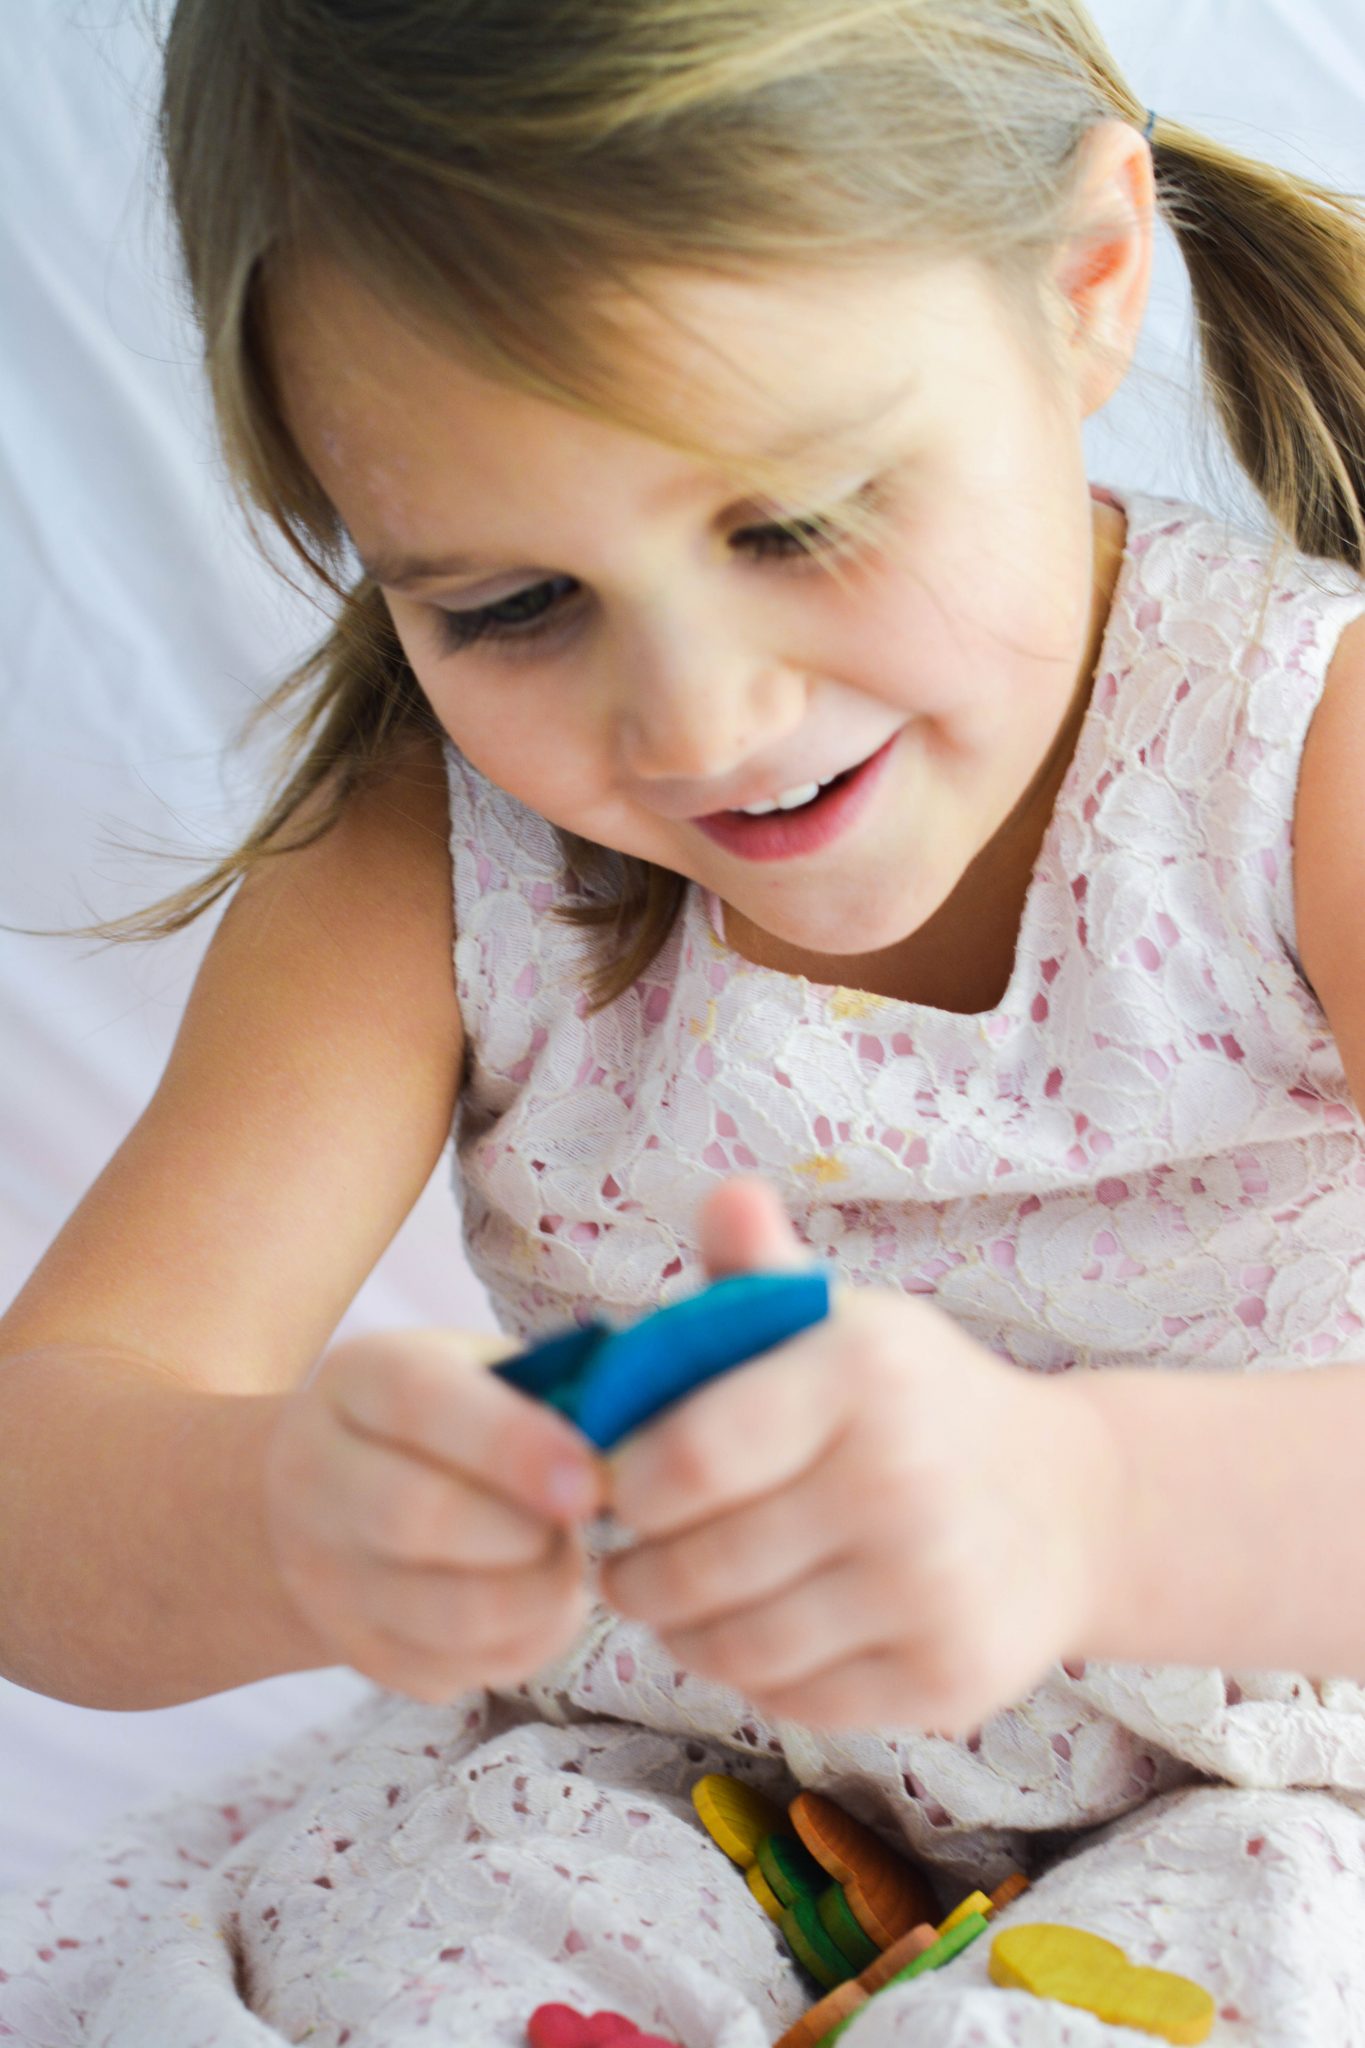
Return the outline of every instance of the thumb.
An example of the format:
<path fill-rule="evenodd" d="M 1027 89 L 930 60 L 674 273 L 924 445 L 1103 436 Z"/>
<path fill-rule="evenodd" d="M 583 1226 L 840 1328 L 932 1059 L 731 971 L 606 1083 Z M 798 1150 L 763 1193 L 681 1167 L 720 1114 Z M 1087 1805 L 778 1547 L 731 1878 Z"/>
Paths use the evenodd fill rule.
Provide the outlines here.
<path fill-rule="evenodd" d="M 773 1186 L 755 1175 L 734 1175 L 724 1181 L 705 1198 L 699 1212 L 699 1247 L 709 1280 L 756 1270 L 802 1269 L 811 1263 L 810 1253 L 800 1242 Z"/>

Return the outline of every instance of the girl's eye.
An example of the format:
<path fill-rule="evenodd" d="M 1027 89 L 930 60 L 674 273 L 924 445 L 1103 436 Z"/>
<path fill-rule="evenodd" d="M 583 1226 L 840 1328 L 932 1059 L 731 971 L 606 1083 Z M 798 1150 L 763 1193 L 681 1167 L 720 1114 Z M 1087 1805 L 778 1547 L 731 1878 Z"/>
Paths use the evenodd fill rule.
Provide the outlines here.
<path fill-rule="evenodd" d="M 482 640 L 507 640 L 528 641 L 541 636 L 547 631 L 557 608 L 554 593 L 557 587 L 572 588 L 574 579 L 558 577 L 527 588 L 497 603 L 461 612 L 438 609 L 437 622 L 442 651 L 454 654 Z"/>
<path fill-rule="evenodd" d="M 442 653 L 455 654 L 481 641 L 498 641 L 522 644 L 541 639 L 560 626 L 564 607 L 558 598 L 575 587 L 575 578 L 556 577 L 529 587 L 493 604 L 461 612 L 437 609 L 437 631 Z M 841 551 L 843 544 L 838 535 L 815 520 L 793 520 L 786 526 L 767 525 L 743 529 L 733 538 L 757 559 L 776 557 L 790 561 Z"/>

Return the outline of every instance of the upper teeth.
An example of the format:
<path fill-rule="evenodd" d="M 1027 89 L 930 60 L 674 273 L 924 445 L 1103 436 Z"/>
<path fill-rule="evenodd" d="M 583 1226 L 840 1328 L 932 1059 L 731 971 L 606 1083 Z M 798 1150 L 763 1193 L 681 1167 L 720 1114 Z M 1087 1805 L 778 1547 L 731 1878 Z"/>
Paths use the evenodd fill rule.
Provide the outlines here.
<path fill-rule="evenodd" d="M 788 791 L 774 799 L 764 800 L 740 808 L 745 815 L 762 815 L 777 809 L 793 808 L 812 800 L 820 790 L 836 777 L 832 775 L 818 782 L 812 782 Z"/>

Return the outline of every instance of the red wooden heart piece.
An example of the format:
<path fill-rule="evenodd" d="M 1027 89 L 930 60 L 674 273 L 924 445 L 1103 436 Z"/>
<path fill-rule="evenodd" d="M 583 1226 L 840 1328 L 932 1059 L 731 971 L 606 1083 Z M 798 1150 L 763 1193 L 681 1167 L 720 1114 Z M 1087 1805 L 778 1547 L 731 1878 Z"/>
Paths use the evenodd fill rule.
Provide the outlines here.
<path fill-rule="evenodd" d="M 537 2008 L 528 2021 L 527 2031 L 530 2048 L 676 2048 L 676 2044 L 656 2035 L 643 2033 L 627 2016 L 607 2010 L 585 2015 L 566 2005 L 551 2003 Z"/>

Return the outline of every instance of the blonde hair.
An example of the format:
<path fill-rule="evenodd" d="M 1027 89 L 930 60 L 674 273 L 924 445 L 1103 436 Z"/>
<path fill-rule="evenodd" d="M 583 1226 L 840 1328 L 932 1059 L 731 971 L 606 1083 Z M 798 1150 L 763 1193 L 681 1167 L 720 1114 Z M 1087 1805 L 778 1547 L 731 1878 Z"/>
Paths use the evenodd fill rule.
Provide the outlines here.
<path fill-rule="evenodd" d="M 1036 305 L 1049 259 L 1070 232 L 1082 138 L 1107 117 L 1143 125 L 1145 114 L 1078 0 L 386 0 L 179 0 L 166 39 L 161 131 L 169 188 L 228 467 L 252 528 L 262 515 L 341 605 L 330 632 L 263 707 L 293 718 L 277 793 L 245 841 L 192 885 L 104 933 L 147 937 L 181 928 L 268 856 L 318 837 L 414 729 L 438 730 L 373 581 L 344 581 L 347 537 L 282 422 L 268 343 L 269 287 L 296 250 L 317 250 L 439 334 L 475 369 L 591 417 L 638 429 L 700 458 L 713 454 L 641 406 L 589 303 L 602 285 L 638 295 L 648 274 L 690 268 L 751 278 L 762 265 L 859 265 L 900 250 L 977 257 L 1023 310 Z M 1178 238 L 1191 277 L 1206 387 L 1235 453 L 1284 539 L 1306 552 L 1365 569 L 1365 221 L 1353 201 L 1163 119 L 1153 137 L 1158 206 Z M 646 968 L 669 933 L 687 884 L 680 875 L 559 832 L 567 869 L 591 889 L 555 914 L 604 929 L 609 944 L 588 984 L 594 1009 L 606 1005 Z M 777 472 L 756 468 L 751 481 L 781 490 Z"/>

